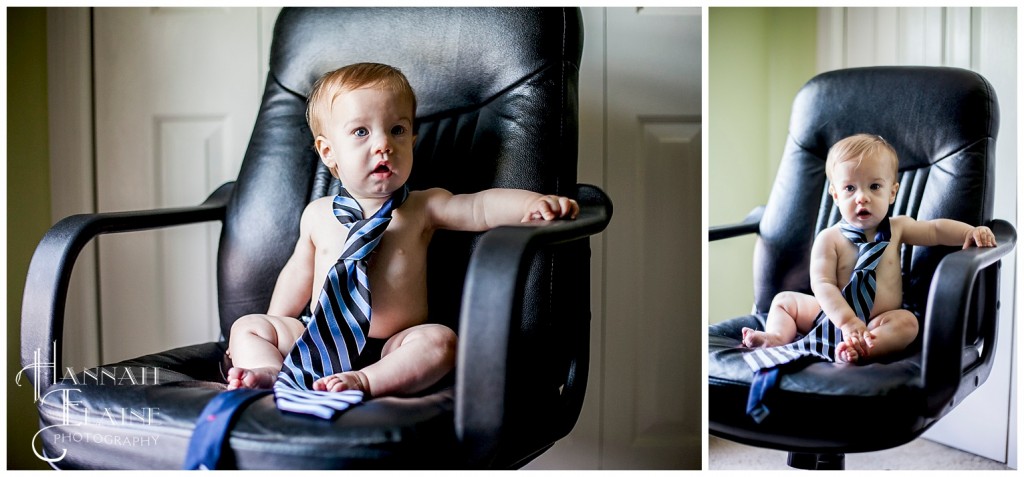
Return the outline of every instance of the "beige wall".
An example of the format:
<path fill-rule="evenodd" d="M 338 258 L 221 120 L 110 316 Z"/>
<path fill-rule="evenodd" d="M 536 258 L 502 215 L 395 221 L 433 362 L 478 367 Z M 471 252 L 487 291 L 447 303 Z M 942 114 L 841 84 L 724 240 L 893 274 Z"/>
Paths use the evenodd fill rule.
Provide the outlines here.
<path fill-rule="evenodd" d="M 796 92 L 816 72 L 816 49 L 817 13 L 815 8 L 709 8 L 708 30 L 709 178 L 708 182 L 709 226 L 722 225 L 738 222 L 752 209 L 766 203 L 786 139 L 790 107 Z M 709 322 L 714 323 L 749 312 L 753 302 L 752 268 L 754 236 L 746 236 L 709 243 Z"/>

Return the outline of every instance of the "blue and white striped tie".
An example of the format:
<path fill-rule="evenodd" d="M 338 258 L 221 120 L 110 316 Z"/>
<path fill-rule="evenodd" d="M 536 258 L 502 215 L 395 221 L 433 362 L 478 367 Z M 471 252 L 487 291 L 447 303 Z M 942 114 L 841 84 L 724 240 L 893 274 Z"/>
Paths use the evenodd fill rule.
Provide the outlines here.
<path fill-rule="evenodd" d="M 842 331 L 821 311 L 815 319 L 815 327 L 800 340 L 781 346 L 754 349 L 742 357 L 755 374 L 748 399 L 747 413 L 759 423 L 768 415 L 768 408 L 762 403 L 768 391 L 778 385 L 778 373 L 781 366 L 803 358 L 812 358 L 834 362 L 836 346 L 843 341 Z M 874 241 L 869 242 L 863 230 L 848 223 L 844 220 L 838 224 L 843 235 L 858 247 L 858 257 L 849 282 L 841 293 L 859 318 L 865 323 L 869 321 L 877 286 L 875 269 L 880 262 L 891 237 L 890 221 L 887 216 L 879 225 Z"/>
<path fill-rule="evenodd" d="M 408 187 L 404 185 L 401 190 L 395 192 L 373 216 L 364 219 L 360 206 L 343 187 L 333 202 L 334 215 L 348 230 L 343 252 L 334 267 L 330 269 L 314 309 L 312 320 L 285 359 L 274 388 L 277 407 L 285 411 L 308 414 L 329 420 L 337 413 L 363 400 L 363 392 L 354 390 L 338 392 L 313 391 L 313 383 L 323 377 L 351 370 L 366 342 L 369 331 L 371 315 L 371 300 L 366 260 L 379 242 L 391 219 L 392 211 L 400 206 L 408 196 Z"/>

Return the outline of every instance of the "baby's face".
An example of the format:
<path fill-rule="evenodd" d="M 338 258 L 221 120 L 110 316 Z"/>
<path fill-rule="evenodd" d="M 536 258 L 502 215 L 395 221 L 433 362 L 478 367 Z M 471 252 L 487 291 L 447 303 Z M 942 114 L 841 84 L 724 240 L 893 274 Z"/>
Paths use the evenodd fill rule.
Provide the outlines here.
<path fill-rule="evenodd" d="M 874 155 L 864 157 L 862 161 L 850 160 L 838 163 L 833 168 L 830 192 L 844 219 L 850 224 L 865 230 L 874 230 L 888 213 L 888 208 L 895 200 L 899 185 L 895 181 L 892 164 L 889 158 Z"/>
<path fill-rule="evenodd" d="M 343 92 L 335 99 L 324 135 L 317 139 L 317 148 L 325 164 L 336 171 L 341 182 L 354 197 L 387 197 L 402 186 L 409 178 L 413 163 L 413 107 L 410 100 L 392 92 L 372 87 Z"/>

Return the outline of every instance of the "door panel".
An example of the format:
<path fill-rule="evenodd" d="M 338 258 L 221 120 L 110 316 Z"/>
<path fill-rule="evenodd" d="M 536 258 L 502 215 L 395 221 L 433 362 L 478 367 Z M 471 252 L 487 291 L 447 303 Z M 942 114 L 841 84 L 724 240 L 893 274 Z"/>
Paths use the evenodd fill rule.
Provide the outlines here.
<path fill-rule="evenodd" d="M 94 41 L 97 203 L 99 212 L 198 205 L 218 186 L 236 176 L 258 107 L 261 89 L 259 14 L 258 9 L 202 8 L 98 8 L 94 10 Z M 219 224 L 198 224 L 157 231 L 102 236 L 99 240 L 101 343 L 103 360 L 110 362 L 179 346 L 213 340 L 219 337 L 216 303 L 215 260 Z"/>

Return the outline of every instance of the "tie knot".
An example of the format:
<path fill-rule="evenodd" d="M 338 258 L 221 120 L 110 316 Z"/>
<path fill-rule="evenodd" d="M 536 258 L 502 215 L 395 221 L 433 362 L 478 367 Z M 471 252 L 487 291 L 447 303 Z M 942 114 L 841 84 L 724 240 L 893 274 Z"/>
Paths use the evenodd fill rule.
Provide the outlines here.
<path fill-rule="evenodd" d="M 343 224 L 348 229 L 348 233 L 345 243 L 343 251 L 339 257 L 339 261 L 346 260 L 364 260 L 375 249 L 379 242 L 391 219 L 390 217 L 365 219 Z"/>
<path fill-rule="evenodd" d="M 838 225 L 842 234 L 853 243 L 859 245 L 869 243 L 888 242 L 891 237 L 891 227 L 889 219 L 887 215 L 879 224 L 876 230 L 873 240 L 869 242 L 868 238 L 864 230 L 846 222 L 845 220 L 841 220 Z"/>

